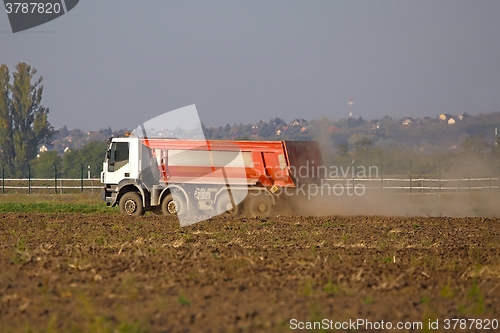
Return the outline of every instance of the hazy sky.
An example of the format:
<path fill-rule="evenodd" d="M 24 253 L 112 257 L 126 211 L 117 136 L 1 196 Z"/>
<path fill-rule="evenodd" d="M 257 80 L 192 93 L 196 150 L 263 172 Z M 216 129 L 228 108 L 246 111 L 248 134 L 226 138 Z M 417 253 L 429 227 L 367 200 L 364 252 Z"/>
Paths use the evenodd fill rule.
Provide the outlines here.
<path fill-rule="evenodd" d="M 384 116 L 435 116 L 442 112 L 454 114 L 465 112 L 475 114 L 500 110 L 500 1 L 426 1 L 246 0 L 155 1 L 107 0 L 82 0 L 73 10 L 55 20 L 35 28 L 15 34 L 11 32 L 6 13 L 0 12 L 0 63 L 6 63 L 12 71 L 18 62 L 26 62 L 36 68 L 44 80 L 44 105 L 50 108 L 49 121 L 57 128 L 64 126 L 87 130 L 111 127 L 132 129 L 141 123 L 167 111 L 195 103 L 201 118 L 206 125 L 251 123 L 277 116 L 289 121 L 294 118 L 317 119 L 325 116 L 335 120 L 348 117 L 348 98 L 354 97 L 354 116 L 370 119 Z"/>

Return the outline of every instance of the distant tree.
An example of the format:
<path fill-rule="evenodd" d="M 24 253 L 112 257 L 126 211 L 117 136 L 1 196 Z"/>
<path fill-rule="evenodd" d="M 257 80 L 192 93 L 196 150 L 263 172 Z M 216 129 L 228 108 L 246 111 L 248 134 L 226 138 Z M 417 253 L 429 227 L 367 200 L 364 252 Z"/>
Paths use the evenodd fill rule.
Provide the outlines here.
<path fill-rule="evenodd" d="M 11 174 L 13 168 L 11 164 L 15 155 L 13 143 L 13 134 L 12 121 L 10 84 L 9 85 L 10 77 L 8 67 L 2 64 L 0 67 L 0 150 L 1 148 L 0 159 L 2 163 L 7 169 L 7 174 Z"/>
<path fill-rule="evenodd" d="M 49 151 L 47 152 L 40 153 L 38 157 L 32 160 L 31 165 L 31 176 L 35 178 L 54 178 L 55 172 L 55 164 L 58 169 L 58 178 L 60 174 L 61 158 L 56 151 Z"/>
<path fill-rule="evenodd" d="M 62 138 L 60 139 L 67 137 L 69 134 L 69 132 L 66 125 L 63 126 L 63 127 L 57 130 L 57 134 L 58 138 Z"/>
<path fill-rule="evenodd" d="M 10 85 L 10 77 L 7 65 L 0 65 L 0 135 L 1 159 L 6 169 L 8 175 L 21 176 L 26 174 L 29 161 L 36 157 L 38 144 L 49 141 L 54 131 L 47 119 L 49 109 L 44 107 L 41 103 L 43 94 L 42 77 L 32 82 L 37 70 L 24 63 L 19 63 L 16 67 L 16 72 L 13 73 L 13 83 Z"/>
<path fill-rule="evenodd" d="M 259 136 L 260 137 L 264 139 L 269 139 L 274 137 L 275 136 L 275 132 L 274 125 L 272 125 L 272 126 L 266 123 L 263 123 L 259 128 L 257 133 Z"/>
<path fill-rule="evenodd" d="M 270 119 L 269 124 L 270 125 L 275 126 L 282 125 L 286 125 L 286 122 L 282 119 L 277 117 L 275 118 Z"/>
<path fill-rule="evenodd" d="M 347 157 L 349 153 L 349 147 L 348 143 L 342 143 L 338 145 L 338 154 L 343 157 Z"/>
<path fill-rule="evenodd" d="M 80 178 L 82 170 L 85 172 L 82 168 L 87 168 L 87 166 L 84 162 L 80 150 L 75 149 L 63 155 L 62 163 L 62 167 L 65 177 L 72 178 Z"/>
<path fill-rule="evenodd" d="M 202 122 L 202 129 L 205 136 L 205 139 L 209 139 L 213 137 L 214 129 L 211 127 L 206 127 Z"/>
<path fill-rule="evenodd" d="M 102 170 L 102 165 L 107 147 L 106 142 L 96 141 L 91 141 L 81 149 L 75 150 L 64 154 L 62 162 L 63 170 L 65 175 L 70 178 L 80 178 L 82 167 L 85 176 L 88 171 L 88 166 L 90 166 L 91 176 L 97 178 Z"/>
<path fill-rule="evenodd" d="M 112 136 L 112 131 L 110 127 L 106 128 L 108 129 L 100 129 L 99 133 L 109 138 L 110 137 Z"/>
<path fill-rule="evenodd" d="M 368 137 L 362 134 L 356 133 L 351 135 L 348 139 L 348 143 L 351 147 L 355 148 L 358 147 L 362 147 L 369 146 L 373 144 L 373 142 L 370 137 Z"/>
<path fill-rule="evenodd" d="M 482 133 L 467 137 L 466 137 L 460 145 L 461 151 L 468 154 L 476 154 L 483 153 L 491 148 L 485 141 L 484 135 Z"/>

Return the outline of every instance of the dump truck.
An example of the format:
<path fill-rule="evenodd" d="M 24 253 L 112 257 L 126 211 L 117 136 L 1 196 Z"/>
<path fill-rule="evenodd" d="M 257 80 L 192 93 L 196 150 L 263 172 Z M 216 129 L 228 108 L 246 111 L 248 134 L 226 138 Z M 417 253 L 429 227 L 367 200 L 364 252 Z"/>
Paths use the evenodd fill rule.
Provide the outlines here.
<path fill-rule="evenodd" d="M 318 182 L 322 176 L 319 172 L 308 172 L 313 165 L 316 170 L 323 162 L 318 141 L 243 141 L 221 140 L 189 140 L 170 138 L 144 138 L 132 136 L 110 138 L 101 176 L 101 181 L 104 185 L 101 196 L 108 206 L 119 206 L 121 214 L 138 216 L 148 211 L 161 215 L 198 214 L 214 216 L 221 214 L 236 216 L 243 213 L 255 216 L 269 216 L 276 206 L 284 203 L 288 194 L 294 192 L 283 190 L 295 188 L 299 182 Z"/>

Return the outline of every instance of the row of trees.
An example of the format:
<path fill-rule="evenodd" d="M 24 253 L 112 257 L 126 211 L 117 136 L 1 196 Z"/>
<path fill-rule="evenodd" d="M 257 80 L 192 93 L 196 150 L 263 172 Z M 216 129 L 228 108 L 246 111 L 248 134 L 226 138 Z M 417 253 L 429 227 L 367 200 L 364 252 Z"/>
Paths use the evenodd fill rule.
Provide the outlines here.
<path fill-rule="evenodd" d="M 42 77 L 34 78 L 37 71 L 26 63 L 19 63 L 11 78 L 8 67 L 0 64 L 0 161 L 4 168 L 6 175 L 21 177 L 27 173 L 28 165 L 37 156 L 37 145 L 49 141 L 54 131 L 47 118 L 49 109 L 42 105 L 42 96 L 43 92 Z"/>
<path fill-rule="evenodd" d="M 309 140 L 320 137 L 338 144 L 348 143 L 353 144 L 361 137 L 368 137 L 377 145 L 386 146 L 396 144 L 428 151 L 438 148 L 449 149 L 456 146 L 466 138 L 479 134 L 483 134 L 486 141 L 490 144 L 494 142 L 495 128 L 500 127 L 500 112 L 490 112 L 490 113 L 471 116 L 467 115 L 461 115 L 461 119 L 457 118 L 456 122 L 451 124 L 438 118 L 425 117 L 420 119 L 413 119 L 413 122 L 406 124 L 403 120 L 409 117 L 399 119 L 386 116 L 380 119 L 365 120 L 361 117 L 356 118 L 333 120 L 326 118 L 307 121 L 303 119 L 295 119 L 290 124 L 279 118 L 273 118 L 266 122 L 262 121 L 252 124 L 238 124 L 215 127 L 203 127 L 206 138 L 215 139 L 283 140 Z"/>
<path fill-rule="evenodd" d="M 378 173 L 373 173 L 368 176 L 380 178 L 382 174 L 386 177 L 408 176 L 411 172 L 414 177 L 439 177 L 446 178 L 491 177 L 496 178 L 500 176 L 500 148 L 488 145 L 481 134 L 465 139 L 455 151 L 444 150 L 428 153 L 398 145 L 383 147 L 364 137 L 353 145 L 343 144 L 335 148 L 329 147 L 323 140 L 321 149 L 326 167 L 334 166 L 341 167 L 345 170 L 354 163 L 356 171 L 360 165 L 367 170 L 373 166 L 377 167 Z M 80 178 L 83 171 L 83 177 L 87 177 L 87 167 L 90 166 L 92 177 L 98 177 L 102 169 L 103 155 L 106 149 L 106 143 L 102 141 L 92 141 L 81 149 L 72 151 L 61 155 L 54 151 L 41 153 L 39 157 L 31 161 L 31 177 L 36 178 L 53 178 L 57 169 L 57 178 Z"/>
<path fill-rule="evenodd" d="M 90 165 L 91 177 L 99 177 L 101 171 L 104 158 L 104 154 L 106 150 L 106 142 L 102 141 L 92 141 L 83 147 L 82 149 L 76 150 L 60 155 L 56 151 L 52 151 L 41 153 L 38 158 L 32 159 L 30 166 L 30 170 L 32 178 L 54 178 L 56 170 L 58 178 L 72 178 L 77 179 L 81 177 L 83 172 L 83 178 L 87 177 L 88 168 Z"/>
<path fill-rule="evenodd" d="M 496 178 L 500 176 L 500 146 L 493 144 L 489 144 L 482 134 L 467 137 L 454 149 L 435 149 L 431 151 L 427 151 L 399 144 L 381 145 L 366 137 L 361 136 L 358 140 L 350 144 L 345 143 L 335 146 L 329 141 L 322 141 L 322 151 L 325 165 L 348 166 L 353 163 L 357 166 L 377 166 L 385 175 L 398 176 L 408 175 L 411 167 L 412 174 L 417 177 L 437 177 L 439 173 L 443 178 L 461 178 L 470 176 L 475 177 L 491 177 Z"/>
<path fill-rule="evenodd" d="M 308 140 L 315 139 L 320 141 L 326 165 L 350 165 L 354 159 L 357 165 L 383 165 L 386 174 L 404 174 L 410 163 L 415 173 L 424 175 L 434 174 L 438 165 L 451 173 L 464 173 L 472 168 L 481 174 L 495 173 L 499 170 L 500 150 L 492 140 L 494 128 L 500 125 L 500 111 L 489 114 L 469 117 L 452 125 L 428 119 L 411 126 L 404 126 L 399 120 L 388 117 L 378 120 L 366 121 L 361 118 L 333 121 L 326 119 L 309 121 L 298 119 L 289 124 L 279 118 L 273 118 L 267 123 L 261 121 L 253 125 L 239 125 L 203 128 L 207 139 L 237 139 Z M 65 143 L 71 133 L 63 127 L 58 134 L 47 120 L 49 109 L 42 105 L 43 77 L 35 78 L 37 70 L 24 63 L 19 63 L 11 77 L 8 66 L 0 65 L 0 162 L 7 177 L 26 177 L 30 168 L 32 176 L 40 178 L 53 177 L 57 167 L 59 177 L 80 178 L 82 169 L 90 165 L 93 176 L 101 171 L 106 144 L 99 135 L 103 132 L 91 132 L 99 137 L 87 136 L 90 142 L 81 149 L 75 149 L 61 156 L 58 152 L 46 152 L 37 157 L 37 148 L 40 144 L 58 140 Z M 102 133 L 109 135 L 110 128 Z M 101 141 L 90 141 L 97 138 Z"/>

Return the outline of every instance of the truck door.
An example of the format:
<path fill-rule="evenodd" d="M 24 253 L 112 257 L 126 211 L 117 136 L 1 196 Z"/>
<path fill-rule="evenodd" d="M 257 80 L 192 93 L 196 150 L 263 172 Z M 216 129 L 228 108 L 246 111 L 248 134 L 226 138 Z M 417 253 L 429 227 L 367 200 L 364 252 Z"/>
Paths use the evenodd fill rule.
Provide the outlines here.
<path fill-rule="evenodd" d="M 111 184 L 118 184 L 122 179 L 130 177 L 129 149 L 129 142 L 113 142 L 109 151 L 108 163 L 108 167 L 106 175 L 106 183 Z"/>

